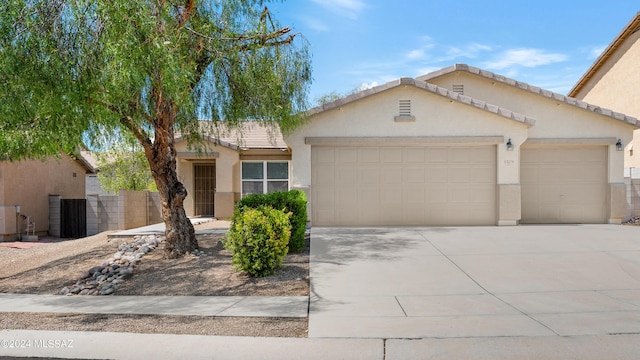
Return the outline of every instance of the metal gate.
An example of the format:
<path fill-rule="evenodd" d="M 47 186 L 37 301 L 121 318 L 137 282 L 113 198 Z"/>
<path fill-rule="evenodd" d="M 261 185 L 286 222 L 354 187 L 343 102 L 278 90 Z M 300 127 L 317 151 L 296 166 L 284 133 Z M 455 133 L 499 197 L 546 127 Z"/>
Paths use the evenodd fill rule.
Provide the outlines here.
<path fill-rule="evenodd" d="M 216 180 L 215 173 L 216 175 L 215 164 L 194 164 L 194 171 L 195 207 L 194 216 L 214 216 L 214 199 Z"/>
<path fill-rule="evenodd" d="M 61 231 L 60 238 L 81 238 L 87 236 L 86 215 L 86 199 L 61 199 Z"/>

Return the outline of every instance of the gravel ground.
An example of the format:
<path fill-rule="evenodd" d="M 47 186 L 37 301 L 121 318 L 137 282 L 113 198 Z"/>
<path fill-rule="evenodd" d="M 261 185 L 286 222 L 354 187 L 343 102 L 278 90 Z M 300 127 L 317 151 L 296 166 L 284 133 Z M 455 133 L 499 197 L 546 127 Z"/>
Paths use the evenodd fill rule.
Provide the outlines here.
<path fill-rule="evenodd" d="M 202 235 L 197 239 L 206 256 L 187 256 L 181 259 L 169 260 L 162 259 L 162 247 L 146 255 L 135 269 L 134 276 L 123 284 L 114 295 L 177 295 L 224 296 L 232 295 L 245 296 L 257 295 L 278 296 L 309 296 L 309 247 L 301 253 L 288 255 L 281 269 L 271 276 L 259 279 L 254 279 L 236 271 L 230 263 L 231 255 L 220 246 L 221 235 Z M 17 313 L 4 313 L 0 319 L 0 328 L 7 329 L 69 330 L 86 331 L 115 331 L 148 333 L 200 334 L 234 336 L 306 337 L 308 319 L 262 318 L 238 318 L 183 316 L 51 314 Z M 57 294 L 64 287 L 75 283 L 86 270 L 103 262 L 117 251 L 118 245 L 133 239 L 107 239 L 107 232 L 90 237 L 44 244 L 27 249 L 0 248 L 0 293 Z M 195 229 L 209 229 L 227 226 L 229 224 L 215 221 L 198 225 Z"/>

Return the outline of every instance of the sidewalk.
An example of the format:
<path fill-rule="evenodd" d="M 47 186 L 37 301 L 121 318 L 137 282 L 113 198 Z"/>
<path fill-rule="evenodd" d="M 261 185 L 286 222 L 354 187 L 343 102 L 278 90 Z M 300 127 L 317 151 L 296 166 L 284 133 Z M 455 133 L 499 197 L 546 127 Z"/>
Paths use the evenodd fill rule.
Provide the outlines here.
<path fill-rule="evenodd" d="M 275 360 L 299 359 L 312 360 L 339 359 L 386 360 L 426 359 L 431 360 L 458 359 L 472 360 L 501 359 L 535 360 L 558 359 L 566 360 L 637 359 L 640 334 L 566 337 L 508 337 L 486 338 L 414 339 L 296 338 L 272 338 L 226 337 L 194 335 L 146 334 L 107 332 L 34 331 L 29 330 L 0 330 L 0 357 L 36 357 L 72 359 L 157 359 L 178 360 L 191 359 L 241 360 L 250 359 Z"/>
<path fill-rule="evenodd" d="M 116 314 L 146 314 L 169 315 L 217 316 L 234 317 L 280 317 L 303 318 L 308 317 L 308 296 L 285 297 L 253 296 L 244 297 L 240 296 L 93 296 L 71 296 L 49 295 L 14 294 L 0 293 L 0 312 L 85 313 Z"/>

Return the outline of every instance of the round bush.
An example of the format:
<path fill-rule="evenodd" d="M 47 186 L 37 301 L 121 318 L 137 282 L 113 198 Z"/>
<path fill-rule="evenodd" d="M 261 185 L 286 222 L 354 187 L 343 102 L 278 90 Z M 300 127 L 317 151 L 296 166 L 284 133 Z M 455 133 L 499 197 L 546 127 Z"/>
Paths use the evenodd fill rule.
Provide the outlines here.
<path fill-rule="evenodd" d="M 262 277 L 270 275 L 280 266 L 288 251 L 288 245 L 291 234 L 291 225 L 289 219 L 291 214 L 264 205 L 254 209 L 246 208 L 235 217 L 227 236 L 225 247 L 232 253 L 232 262 L 236 269 L 243 271 L 254 277 Z"/>

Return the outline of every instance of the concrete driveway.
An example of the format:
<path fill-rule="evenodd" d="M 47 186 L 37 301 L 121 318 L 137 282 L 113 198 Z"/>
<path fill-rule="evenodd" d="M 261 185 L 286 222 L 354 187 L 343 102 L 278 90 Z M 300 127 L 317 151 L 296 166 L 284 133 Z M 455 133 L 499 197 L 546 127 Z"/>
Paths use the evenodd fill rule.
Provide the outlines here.
<path fill-rule="evenodd" d="M 640 227 L 612 225 L 420 228 L 313 228 L 311 235 L 311 302 L 309 324 L 309 338 L 332 337 L 402 339 L 433 338 L 505 337 L 544 337 L 625 334 L 640 334 Z"/>

